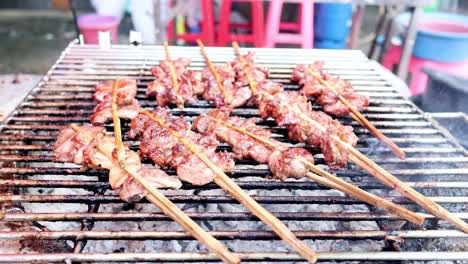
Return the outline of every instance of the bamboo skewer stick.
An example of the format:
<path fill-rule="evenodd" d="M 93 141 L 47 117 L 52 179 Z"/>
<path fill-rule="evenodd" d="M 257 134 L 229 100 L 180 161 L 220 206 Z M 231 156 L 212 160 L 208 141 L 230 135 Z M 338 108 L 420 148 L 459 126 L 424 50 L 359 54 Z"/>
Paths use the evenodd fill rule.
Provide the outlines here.
<path fill-rule="evenodd" d="M 112 115 L 113 123 L 115 127 L 121 127 L 120 120 L 119 115 L 118 117 L 117 98 L 117 91 L 120 81 L 120 79 L 116 79 L 113 84 L 112 93 L 112 101 L 111 105 L 112 111 Z M 125 160 L 125 151 L 122 140 L 121 130 L 119 128 L 118 130 L 114 129 L 116 143 L 117 155 L 118 161 L 121 166 Z"/>
<path fill-rule="evenodd" d="M 372 175 L 380 180 L 389 187 L 396 190 L 406 197 L 415 202 L 429 212 L 455 226 L 467 233 L 468 233 L 468 224 L 439 205 L 415 190 L 391 174 L 353 147 L 336 136 L 332 134 L 331 138 L 350 154 L 349 157 L 351 161 L 367 171 Z M 298 109 L 297 114 L 304 120 L 323 132 L 326 133 L 326 129 L 320 124 L 307 116 Z"/>
<path fill-rule="evenodd" d="M 181 225 L 199 241 L 223 260 L 227 263 L 240 263 L 240 260 L 238 256 L 231 252 L 222 244 L 204 230 L 159 191 L 155 188 L 144 178 L 135 172 L 125 169 L 125 149 L 122 141 L 120 120 L 118 116 L 118 111 L 116 102 L 117 96 L 117 88 L 119 86 L 114 84 L 112 95 L 112 111 L 114 128 L 114 132 L 117 151 L 118 166 L 144 187 L 149 194 L 147 195 L 147 199 L 163 211 L 163 212 Z M 115 160 L 111 157 L 109 157 L 111 161 Z M 118 78 L 115 83 L 119 82 Z"/>
<path fill-rule="evenodd" d="M 161 120 L 146 110 L 142 110 L 142 113 L 146 115 L 156 122 L 162 127 L 166 128 L 177 140 L 183 144 L 204 163 L 218 176 L 213 179 L 215 183 L 232 196 L 256 215 L 261 220 L 269 226 L 278 236 L 289 244 L 307 260 L 312 263 L 316 263 L 317 256 L 315 252 L 310 249 L 307 245 L 296 237 L 281 221 L 255 201 L 254 199 L 241 188 L 218 167 L 207 157 L 199 151 L 197 146 L 191 143 L 178 133 L 170 128 Z"/>
<path fill-rule="evenodd" d="M 171 59 L 168 44 L 166 40 L 164 43 L 164 47 L 166 59 L 168 63 L 174 91 L 177 98 L 177 107 L 179 108 L 183 108 L 184 106 L 184 100 L 180 94 L 179 93 L 179 84 L 177 78 L 176 72 L 173 64 Z"/>
<path fill-rule="evenodd" d="M 249 66 L 248 65 L 248 64 L 242 56 L 241 56 L 238 43 L 235 41 L 233 41 L 232 44 L 233 47 L 235 52 L 239 59 L 239 60 L 243 66 L 243 70 L 246 75 L 248 82 L 252 92 L 254 95 L 257 94 L 258 90 L 257 89 L 256 83 L 250 75 L 248 71 Z"/>
<path fill-rule="evenodd" d="M 395 143 L 382 133 L 368 120 L 344 97 L 328 82 L 321 77 L 318 73 L 312 71 L 310 68 L 306 67 L 307 73 L 317 79 L 320 83 L 326 87 L 335 94 L 342 103 L 351 111 L 350 116 L 355 120 L 362 126 L 369 130 L 374 136 L 381 140 L 390 147 L 391 150 L 401 159 L 405 159 L 405 152 L 398 147 Z"/>
<path fill-rule="evenodd" d="M 333 134 L 332 139 L 336 142 L 348 152 L 350 160 L 365 170 L 391 188 L 396 190 L 403 195 L 413 201 L 432 214 L 444 220 L 460 229 L 466 233 L 468 233 L 468 224 L 439 205 L 415 190 L 382 168 L 356 149 Z M 326 129 L 319 123 L 309 117 L 296 108 L 299 116 L 304 120 L 323 132 L 326 133 Z M 264 96 L 272 96 L 267 93 L 263 93 Z"/>
<path fill-rule="evenodd" d="M 226 99 L 229 104 L 232 100 L 231 96 L 227 94 L 222 82 L 222 81 L 214 66 L 209 59 L 207 54 L 204 48 L 204 46 L 203 42 L 199 39 L 197 39 L 197 43 L 200 48 L 202 54 L 204 58 L 205 62 L 213 76 L 214 76 L 217 83 L 217 85 L 224 99 L 225 98 Z"/>
<path fill-rule="evenodd" d="M 152 186 L 147 180 L 136 173 L 124 169 L 130 176 L 143 186 L 148 193 L 146 197 L 149 201 L 162 210 L 165 214 L 178 223 L 184 228 L 200 242 L 204 245 L 211 251 L 221 258 L 224 262 L 233 264 L 240 263 L 238 256 L 228 250 L 225 246 L 204 230 L 167 198 L 157 189 Z M 116 167 L 121 165 L 113 159 L 109 154 L 98 146 L 97 149 L 100 152 L 113 162 Z M 74 130 L 79 131 L 75 126 Z"/>
<path fill-rule="evenodd" d="M 413 223 L 420 225 L 424 222 L 424 216 L 413 212 L 403 207 L 386 200 L 382 198 L 367 192 L 349 183 L 326 171 L 301 157 L 296 157 L 302 162 L 310 168 L 315 173 L 309 173 L 305 176 L 321 184 L 331 188 L 336 189 L 359 199 L 377 207 L 382 208 L 396 215 Z M 243 128 L 235 126 L 222 120 L 212 117 L 211 118 L 215 121 L 233 130 L 247 135 L 266 145 L 267 146 L 272 149 L 279 149 L 278 144 L 257 135 Z"/>

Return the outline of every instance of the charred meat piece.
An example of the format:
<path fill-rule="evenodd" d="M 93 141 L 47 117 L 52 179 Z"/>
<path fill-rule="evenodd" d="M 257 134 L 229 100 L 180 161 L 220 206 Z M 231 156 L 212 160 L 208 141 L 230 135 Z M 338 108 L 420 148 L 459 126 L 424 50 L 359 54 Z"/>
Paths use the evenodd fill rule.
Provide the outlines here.
<path fill-rule="evenodd" d="M 279 125 L 288 129 L 288 135 L 291 140 L 302 142 L 306 142 L 315 146 L 320 147 L 325 157 L 325 160 L 330 168 L 337 168 L 346 166 L 348 157 L 347 152 L 339 147 L 331 137 L 333 135 L 338 137 L 349 144 L 355 146 L 357 142 L 357 137 L 353 132 L 352 126 L 343 126 L 338 121 L 333 119 L 325 113 L 318 111 L 312 111 L 312 107 L 305 97 L 296 92 L 283 92 L 270 96 L 264 96 L 259 106 L 260 115 L 265 119 L 269 117 L 274 118 Z M 326 134 L 312 124 L 303 120 L 299 113 L 302 113 L 322 126 L 326 129 Z"/>
<path fill-rule="evenodd" d="M 91 123 L 94 125 L 102 125 L 112 120 L 112 105 L 111 96 L 107 96 L 106 98 L 93 109 L 93 113 L 90 118 Z M 133 118 L 139 113 L 140 107 L 136 99 L 131 99 L 133 100 L 129 103 L 118 105 L 118 114 L 120 118 L 129 120 Z"/>
<path fill-rule="evenodd" d="M 179 178 L 194 185 L 203 185 L 212 181 L 216 175 L 210 168 L 173 135 L 170 130 L 174 131 L 196 146 L 201 154 L 202 153 L 224 171 L 232 171 L 234 163 L 229 153 L 225 152 L 215 152 L 219 143 L 214 136 L 208 135 L 204 135 L 191 131 L 191 125 L 181 117 L 174 119 L 172 118 L 168 109 L 159 108 L 154 111 L 154 115 L 165 123 L 169 128 L 160 125 L 143 113 L 139 113 L 137 117 L 132 120 L 129 136 L 140 138 L 140 146 L 142 153 L 150 158 L 160 166 L 168 166 L 176 169 Z"/>
<path fill-rule="evenodd" d="M 78 133 L 70 127 L 65 128 L 61 130 L 53 147 L 55 154 L 54 160 L 62 162 L 71 162 L 77 164 L 84 164 L 83 152 L 91 142 L 95 138 L 100 138 L 104 136 L 107 130 L 103 127 L 86 126 L 82 126 L 82 133 Z"/>
<path fill-rule="evenodd" d="M 290 148 L 285 144 L 271 138 L 271 132 L 256 125 L 254 119 L 247 119 L 233 116 L 229 117 L 229 113 L 218 110 L 214 110 L 205 115 L 201 115 L 194 121 L 193 126 L 196 131 L 206 134 L 214 135 L 220 140 L 230 145 L 235 154 L 234 158 L 239 159 L 251 158 L 260 163 L 268 164 L 273 176 L 278 179 L 283 180 L 289 177 L 298 178 L 303 177 L 309 169 L 297 157 L 301 157 L 313 163 L 314 161 L 312 154 L 304 149 L 298 148 Z M 228 127 L 226 124 L 247 130 L 247 131 L 267 140 L 275 145 L 274 146 L 268 145 L 246 134 Z"/>
<path fill-rule="evenodd" d="M 193 124 L 193 128 L 198 132 L 205 134 L 216 136 L 220 141 L 228 143 L 232 148 L 233 152 L 235 153 L 234 158 L 238 159 L 249 158 L 253 159 L 260 163 L 267 163 L 268 158 L 271 154 L 272 150 L 263 144 L 259 144 L 257 140 L 243 133 L 238 132 L 224 125 L 213 118 L 226 122 L 235 126 L 244 128 L 257 135 L 268 139 L 271 135 L 270 131 L 258 127 L 255 123 L 255 119 L 246 119 L 233 116 L 229 117 L 228 112 L 224 112 L 219 110 L 213 110 L 207 115 L 201 115 L 194 120 Z M 287 148 L 284 144 L 280 143 L 279 147 Z"/>
<path fill-rule="evenodd" d="M 177 93 L 172 80 L 169 62 L 166 60 L 161 61 L 159 65 L 150 69 L 151 73 L 157 78 L 148 84 L 147 95 L 156 97 L 159 106 L 165 106 L 178 103 L 178 95 L 182 98 L 184 102 L 192 102 L 196 100 L 196 95 L 203 93 L 203 89 L 201 73 L 190 70 L 187 69 L 191 62 L 191 60 L 187 58 L 180 58 L 171 62 L 175 70 L 178 83 L 178 88 Z"/>
<path fill-rule="evenodd" d="M 273 152 L 269 158 L 268 163 L 270 169 L 274 177 L 280 180 L 283 180 L 289 177 L 294 178 L 302 178 L 310 169 L 298 158 L 300 157 L 308 161 L 313 164 L 314 162 L 314 158 L 312 154 L 308 151 L 302 148 L 289 148 L 284 150 L 277 150 Z"/>
<path fill-rule="evenodd" d="M 249 75 L 252 81 L 256 84 L 255 87 L 256 92 L 252 94 L 251 98 L 247 101 L 247 105 L 252 106 L 256 106 L 261 99 L 264 93 L 275 94 L 275 93 L 283 91 L 283 87 L 280 83 L 272 82 L 267 80 L 269 76 L 269 72 L 267 68 L 259 66 L 255 64 L 255 52 L 249 52 L 248 54 L 240 56 L 244 59 L 243 61 L 248 65 L 243 65 L 240 58 L 230 63 L 236 74 L 236 84 L 243 87 L 248 87 L 250 86 L 247 74 Z"/>
<path fill-rule="evenodd" d="M 348 81 L 327 74 L 322 71 L 323 66 L 323 62 L 314 62 L 313 64 L 303 65 L 297 65 L 292 73 L 292 80 L 296 81 L 303 86 L 301 91 L 306 96 L 316 97 L 316 101 L 323 106 L 325 112 L 333 115 L 340 116 L 348 115 L 350 111 L 348 107 L 342 103 L 336 95 L 332 91 L 322 84 L 320 83 L 319 79 L 311 75 L 307 71 L 307 69 L 319 74 L 323 80 L 327 81 L 332 86 L 359 111 L 368 106 L 369 100 L 366 96 L 360 95 L 354 90 Z"/>
<path fill-rule="evenodd" d="M 54 146 L 55 160 L 63 162 L 71 162 L 88 168 L 92 168 L 98 170 L 109 170 L 109 180 L 110 184 L 113 189 L 121 188 L 120 193 L 120 197 L 127 202 L 135 202 L 141 199 L 145 194 L 144 188 L 129 175 L 128 172 L 136 173 L 143 177 L 156 188 L 180 188 L 181 184 L 177 178 L 171 177 L 161 170 L 157 168 L 143 168 L 138 154 L 125 147 L 126 158 L 122 161 L 117 160 L 115 152 L 115 138 L 105 135 L 105 127 L 82 126 L 77 130 L 71 127 L 63 128 L 59 133 L 56 144 Z"/>
<path fill-rule="evenodd" d="M 118 113 L 120 118 L 125 119 L 131 119 L 136 116 L 140 108 L 137 100 L 135 99 L 137 91 L 136 80 L 127 79 L 125 80 L 119 80 L 117 94 Z M 115 81 L 109 81 L 97 85 L 94 97 L 98 103 L 93 110 L 93 114 L 91 115 L 90 120 L 93 125 L 102 125 L 112 120 L 112 91 Z"/>
<path fill-rule="evenodd" d="M 136 80 L 128 79 L 123 80 L 119 80 L 119 85 L 117 93 L 117 98 L 118 104 L 124 104 L 131 103 L 136 96 L 137 92 L 137 87 Z M 107 81 L 98 84 L 95 89 L 94 100 L 99 103 L 104 101 L 106 96 L 111 95 L 113 87 L 115 81 Z"/>
<path fill-rule="evenodd" d="M 213 103 L 217 107 L 236 108 L 245 105 L 252 96 L 252 93 L 248 85 L 244 85 L 236 82 L 236 74 L 230 63 L 215 66 L 215 69 L 221 80 L 224 90 L 224 95 L 215 78 L 208 68 L 205 68 L 202 72 L 202 78 L 205 90 L 203 94 L 203 98 L 208 101 Z"/>
<path fill-rule="evenodd" d="M 246 71 L 255 82 L 262 82 L 266 80 L 269 76 L 269 72 L 267 68 L 259 66 L 255 64 L 255 52 L 250 52 L 245 55 L 242 55 L 243 61 L 247 63 L 247 65 L 243 65 L 240 61 L 240 59 L 231 62 L 231 65 L 236 74 L 236 81 L 240 83 L 242 86 L 249 85 L 246 74 Z"/>

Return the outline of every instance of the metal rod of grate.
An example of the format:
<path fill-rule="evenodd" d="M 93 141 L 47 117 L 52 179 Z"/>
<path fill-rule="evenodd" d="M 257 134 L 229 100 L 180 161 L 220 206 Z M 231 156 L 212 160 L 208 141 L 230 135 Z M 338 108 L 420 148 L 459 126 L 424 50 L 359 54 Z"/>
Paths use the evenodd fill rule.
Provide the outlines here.
<path fill-rule="evenodd" d="M 13 229 L 0 231 L 0 240 L 63 240 L 72 242 L 74 250 L 57 249 L 52 252 L 32 254 L 0 254 L 0 263 L 89 261 L 96 262 L 190 262 L 218 261 L 214 256 L 199 249 L 192 252 L 170 252 L 164 247 L 142 253 L 129 247 L 126 252 L 104 251 L 100 248 L 86 245 L 95 241 L 164 241 L 173 243 L 194 241 L 188 234 L 177 229 L 159 230 L 160 225 L 171 220 L 159 211 L 148 211 L 146 200 L 132 206 L 141 210 L 121 210 L 126 205 L 108 188 L 107 175 L 96 171 L 83 171 L 73 164 L 58 164 L 53 162 L 51 148 L 59 129 L 70 123 L 86 124 L 95 104 L 92 99 L 95 84 L 100 81 L 128 77 L 137 79 L 139 88 L 137 97 L 143 107 L 155 107 L 155 101 L 144 96 L 147 83 L 153 79 L 148 69 L 165 57 L 163 47 L 114 45 L 106 50 L 96 46 L 71 43 L 46 75 L 11 115 L 0 126 L 0 188 L 7 188 L 13 192 L 0 194 L 0 201 L 4 208 L 0 224 L 39 222 L 43 225 L 61 223 L 77 223 L 79 227 L 67 228 L 57 224 L 54 229 Z M 397 88 L 401 83 L 358 51 L 281 49 L 249 49 L 257 52 L 259 64 L 269 67 L 272 79 L 284 83 L 287 89 L 298 89 L 288 78 L 295 64 L 324 60 L 326 70 L 350 81 L 357 91 L 371 97 L 370 105 L 363 113 L 374 125 L 399 145 L 407 154 L 407 159 L 401 161 L 350 118 L 340 118 L 341 123 L 353 126 L 359 138 L 358 149 L 416 189 L 464 219 L 468 219 L 468 154 L 449 133 L 398 93 Z M 287 180 L 283 182 L 265 179 L 269 168 L 249 160 L 238 161 L 231 176 L 259 202 L 271 210 L 279 218 L 292 226 L 295 233 L 312 245 L 330 252 L 320 253 L 319 260 L 365 260 L 370 261 L 393 260 L 468 260 L 467 248 L 447 246 L 432 252 L 431 242 L 439 240 L 468 242 L 467 235 L 428 215 L 425 226 L 401 225 L 396 217 L 363 204 L 338 192 L 330 192 L 322 186 L 306 180 Z M 167 197 L 183 208 L 200 208 L 186 213 L 198 222 L 205 223 L 210 232 L 234 249 L 244 261 L 270 261 L 281 262 L 302 261 L 297 254 L 284 252 L 268 252 L 261 242 L 280 242 L 275 235 L 261 226 L 259 220 L 241 208 L 229 211 L 238 204 L 212 184 L 200 187 L 185 184 L 181 190 L 167 192 Z M 416 211 L 421 210 L 411 202 L 391 191 L 354 166 L 334 172 L 346 180 Z M 270 129 L 278 140 L 288 142 L 286 130 L 276 127 L 271 120 L 261 120 L 255 108 L 243 108 L 234 110 L 233 115 L 257 118 L 259 124 Z M 174 115 L 184 115 L 188 120 L 214 107 L 201 99 L 181 109 L 173 109 Z M 205 66 L 197 47 L 173 47 L 173 55 L 192 58 L 191 68 L 198 70 Z M 231 48 L 207 48 L 207 52 L 214 63 L 225 62 L 236 58 Z M 331 242 L 349 244 L 347 251 L 354 250 L 351 245 L 372 241 L 382 246 L 345 252 L 341 249 L 324 247 Z M 139 229 L 104 229 L 109 223 L 129 223 L 138 223 Z M 315 148 L 307 146 L 320 166 L 324 166 L 323 155 Z M 218 223 L 229 223 L 230 229 L 222 229 Z M 145 222 L 155 223 L 150 229 L 142 227 Z M 131 148 L 137 149 L 138 142 L 129 141 Z M 249 245 L 249 254 L 243 251 L 242 244 Z M 220 150 L 231 150 L 227 145 L 220 145 Z M 123 123 L 123 131 L 128 131 L 128 123 Z M 110 205 L 121 209 L 108 211 Z M 324 227 L 316 223 L 331 223 Z M 398 247 L 402 252 L 390 252 Z M 45 204 L 47 208 L 35 206 Z"/>

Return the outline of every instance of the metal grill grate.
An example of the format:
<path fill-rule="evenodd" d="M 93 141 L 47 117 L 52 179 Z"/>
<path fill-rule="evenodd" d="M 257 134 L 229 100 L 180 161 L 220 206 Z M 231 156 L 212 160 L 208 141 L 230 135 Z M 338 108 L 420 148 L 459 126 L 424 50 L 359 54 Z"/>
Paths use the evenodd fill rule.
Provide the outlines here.
<path fill-rule="evenodd" d="M 153 79 L 148 70 L 165 57 L 162 47 L 149 46 L 137 47 L 118 45 L 108 49 L 72 43 L 42 80 L 0 127 L 0 185 L 4 214 L 0 224 L 9 228 L 0 230 L 0 244 L 22 240 L 23 250 L 26 243 L 40 253 L 28 254 L 0 255 L 0 263 L 40 261 L 51 262 L 91 261 L 95 262 L 188 261 L 219 261 L 200 246 L 190 247 L 195 241 L 161 213 L 143 201 L 135 205 L 127 205 L 120 201 L 116 192 L 109 191 L 106 174 L 95 171 L 82 172 L 76 165 L 53 163 L 51 148 L 59 128 L 72 122 L 80 124 L 89 123 L 88 118 L 95 104 L 92 99 L 95 84 L 100 81 L 123 77 L 137 78 L 139 82 L 138 99 L 143 107 L 153 107 L 155 103 L 144 96 L 147 82 Z M 371 104 L 364 112 L 365 116 L 407 152 L 407 159 L 401 161 L 350 118 L 341 118 L 342 123 L 352 125 L 359 137 L 358 149 L 421 192 L 464 219 L 468 219 L 468 153 L 439 125 L 396 92 L 397 87 L 405 85 L 357 51 L 281 49 L 255 49 L 258 56 L 257 62 L 270 68 L 271 78 L 284 83 L 287 89 L 298 89 L 289 80 L 289 75 L 295 64 L 324 59 L 326 70 L 349 80 L 358 92 L 370 96 Z M 232 176 L 262 204 L 290 226 L 298 236 L 318 250 L 332 250 L 319 255 L 319 260 L 449 260 L 468 259 L 466 244 L 468 236 L 429 216 L 424 228 L 402 223 L 398 219 L 372 207 L 306 180 L 289 180 L 282 182 L 265 179 L 268 167 L 246 160 L 238 162 Z M 246 261 L 290 262 L 302 260 L 284 246 L 271 252 L 263 245 L 275 243 L 282 245 L 277 237 L 229 197 L 212 184 L 195 188 L 186 183 L 180 191 L 164 191 L 173 202 L 182 206 L 189 215 L 235 251 Z M 416 211 L 421 210 L 406 199 L 387 189 L 370 176 L 353 166 L 335 172 L 357 185 Z M 171 47 L 172 57 L 191 57 L 193 69 L 200 69 L 205 65 L 197 47 Z M 174 115 L 182 114 L 190 119 L 212 107 L 204 100 L 181 109 L 173 109 Z M 235 58 L 231 48 L 208 48 L 207 53 L 214 63 L 229 61 Z M 107 251 L 92 241 L 113 242 L 136 243 L 134 247 Z M 272 121 L 259 120 L 259 124 L 272 128 L 279 140 L 285 141 L 285 130 L 276 127 Z M 250 117 L 258 115 L 255 108 L 235 109 L 234 114 Z M 156 250 L 144 250 L 138 246 L 157 241 L 161 242 Z M 166 253 L 173 242 L 183 245 L 179 252 Z M 311 149 L 319 164 L 323 164 L 323 156 L 315 149 Z M 119 223 L 126 223 L 122 229 L 108 229 L 104 227 Z M 245 228 L 240 230 L 238 223 L 245 223 Z M 372 246 L 353 247 L 367 243 Z M 130 143 L 137 149 L 137 142 Z M 222 149 L 229 149 L 225 144 Z"/>

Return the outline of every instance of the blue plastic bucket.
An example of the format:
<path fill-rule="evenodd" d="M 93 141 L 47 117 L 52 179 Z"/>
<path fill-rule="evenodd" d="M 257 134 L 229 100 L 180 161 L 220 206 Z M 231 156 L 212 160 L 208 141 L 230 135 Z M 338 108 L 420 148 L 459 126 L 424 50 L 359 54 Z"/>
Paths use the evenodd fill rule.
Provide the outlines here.
<path fill-rule="evenodd" d="M 435 12 L 437 13 L 424 13 L 418 23 L 418 31 L 413 51 L 413 55 L 420 58 L 430 60 L 444 62 L 459 62 L 468 60 L 468 17 L 454 14 Z M 410 16 L 409 12 L 401 15 L 397 18 L 397 22 L 405 27 L 407 27 Z"/>
<path fill-rule="evenodd" d="M 314 35 L 315 47 L 320 48 L 344 48 L 350 29 L 352 21 L 352 4 L 348 3 L 318 3 L 314 5 Z"/>
<path fill-rule="evenodd" d="M 314 42 L 314 48 L 321 49 L 345 49 L 346 47 L 346 41 L 344 40 L 340 41 L 330 40 L 321 40 L 315 39 Z"/>

